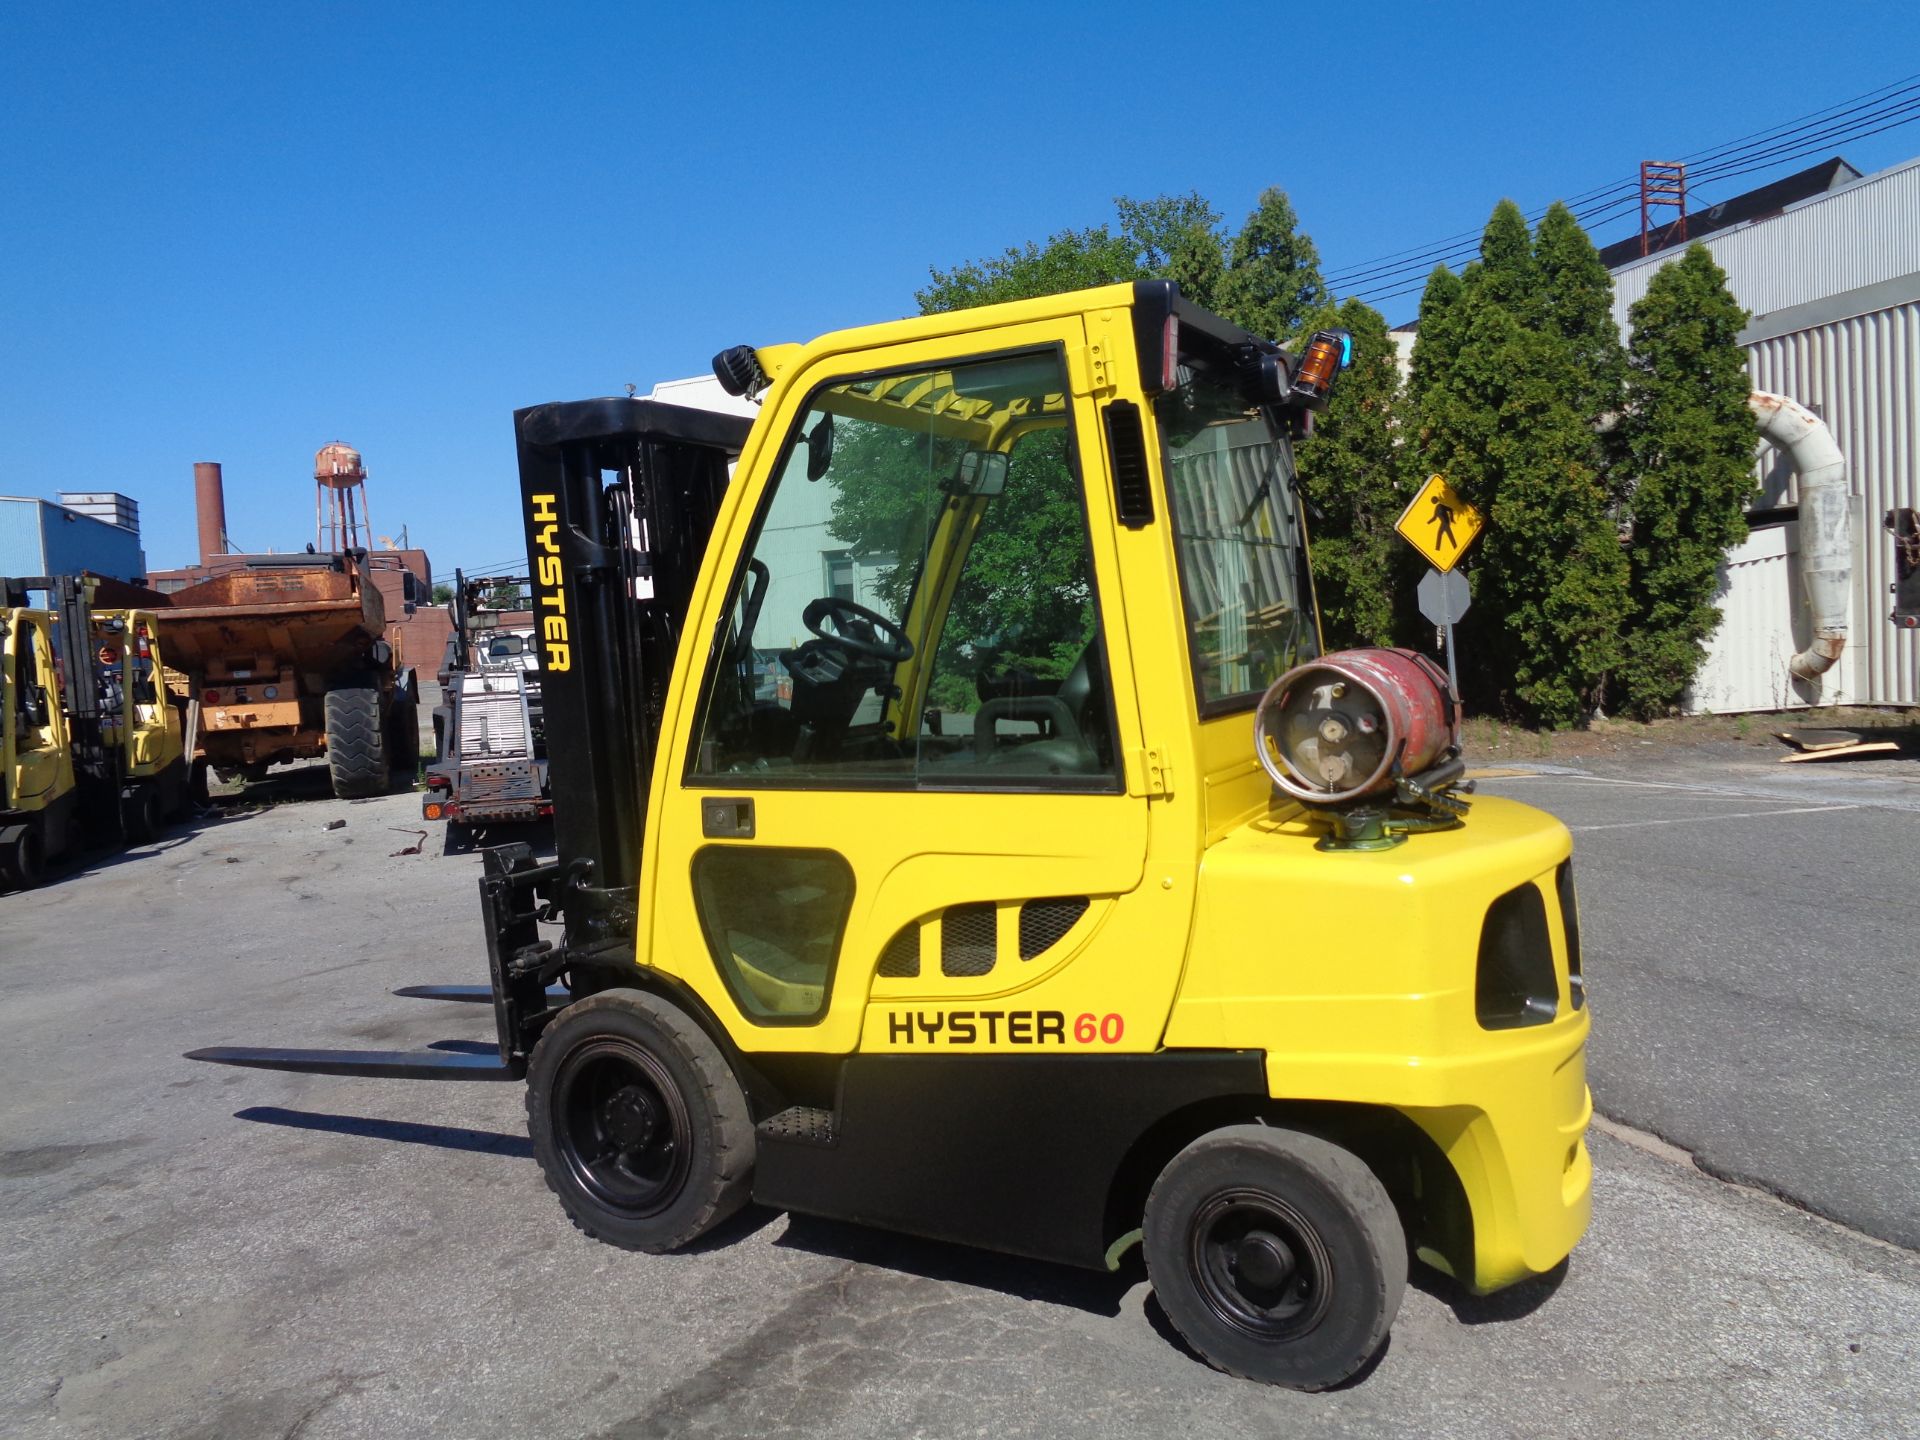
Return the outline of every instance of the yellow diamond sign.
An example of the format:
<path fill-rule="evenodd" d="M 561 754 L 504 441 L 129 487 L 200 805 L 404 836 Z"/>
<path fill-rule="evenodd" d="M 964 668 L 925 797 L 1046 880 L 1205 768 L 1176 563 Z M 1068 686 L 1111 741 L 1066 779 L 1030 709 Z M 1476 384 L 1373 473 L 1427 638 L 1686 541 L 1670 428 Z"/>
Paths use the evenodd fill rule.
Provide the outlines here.
<path fill-rule="evenodd" d="M 1451 571 L 1484 527 L 1484 520 L 1479 511 L 1461 497 L 1441 476 L 1436 474 L 1429 477 L 1396 523 L 1395 530 L 1441 573 Z"/>

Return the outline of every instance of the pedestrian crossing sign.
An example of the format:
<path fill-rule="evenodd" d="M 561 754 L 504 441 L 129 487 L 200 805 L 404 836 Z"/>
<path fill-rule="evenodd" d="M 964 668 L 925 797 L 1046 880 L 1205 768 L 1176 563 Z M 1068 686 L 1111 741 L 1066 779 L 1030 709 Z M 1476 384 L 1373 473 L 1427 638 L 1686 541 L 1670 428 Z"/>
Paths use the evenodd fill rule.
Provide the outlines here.
<path fill-rule="evenodd" d="M 1451 571 L 1484 527 L 1484 521 L 1479 511 L 1460 496 L 1441 475 L 1435 474 L 1428 479 L 1396 522 L 1395 529 L 1439 572 Z"/>

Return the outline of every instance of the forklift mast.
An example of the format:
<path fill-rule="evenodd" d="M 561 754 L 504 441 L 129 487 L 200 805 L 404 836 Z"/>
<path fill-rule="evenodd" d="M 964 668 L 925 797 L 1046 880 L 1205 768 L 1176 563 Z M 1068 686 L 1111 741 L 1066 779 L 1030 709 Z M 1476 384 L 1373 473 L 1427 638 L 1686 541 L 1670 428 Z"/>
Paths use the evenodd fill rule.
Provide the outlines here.
<path fill-rule="evenodd" d="M 482 888 L 492 959 L 508 983 L 508 1004 L 520 989 L 535 1004 L 546 978 L 597 950 L 631 960 L 635 891 L 649 782 L 671 673 L 696 578 L 729 476 L 752 425 L 746 418 L 636 398 L 606 398 L 529 407 L 515 413 L 519 471 L 544 697 L 557 859 L 553 867 L 536 867 L 523 845 L 489 850 Z M 537 947 L 529 891 L 537 888 L 551 917 L 565 920 L 566 943 L 544 964 L 527 964 Z M 503 1052 L 518 1049 L 517 1016 L 501 1014 Z"/>
<path fill-rule="evenodd" d="M 58 702 L 66 712 L 75 773 L 99 784 L 115 777 L 105 741 L 105 708 L 95 676 L 91 619 L 91 604 L 84 579 L 75 575 L 12 577 L 0 582 L 6 606 L 30 606 L 32 591 L 46 594 L 46 608 L 54 613 L 55 654 L 66 690 Z"/>

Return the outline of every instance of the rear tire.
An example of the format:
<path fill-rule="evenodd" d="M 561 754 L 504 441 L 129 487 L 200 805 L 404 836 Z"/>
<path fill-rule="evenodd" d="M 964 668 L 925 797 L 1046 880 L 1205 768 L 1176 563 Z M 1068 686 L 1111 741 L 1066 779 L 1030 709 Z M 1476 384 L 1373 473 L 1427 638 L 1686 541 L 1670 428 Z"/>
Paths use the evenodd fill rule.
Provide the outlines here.
<path fill-rule="evenodd" d="M 334 796 L 343 799 L 367 798 L 385 793 L 389 780 L 386 736 L 381 721 L 381 699 L 379 689 L 371 684 L 340 686 L 325 692 L 323 705 L 328 764 Z"/>
<path fill-rule="evenodd" d="M 679 1249 L 739 1209 L 749 1196 L 754 1154 L 754 1129 L 740 1085 L 712 1039 L 687 1014 L 655 995 L 617 988 L 574 1003 L 546 1028 L 528 1061 L 526 1103 L 534 1149 L 547 1181 L 577 1228 L 588 1236 L 621 1248 L 657 1253 Z"/>
<path fill-rule="evenodd" d="M 1244 1124 L 1206 1134 L 1175 1156 L 1156 1182 L 1147 1202 L 1143 1241 L 1149 1276 L 1162 1308 L 1182 1336 L 1213 1367 L 1246 1378 L 1303 1390 L 1321 1390 L 1348 1379 L 1379 1351 L 1402 1301 L 1408 1269 L 1403 1229 L 1385 1189 L 1360 1158 L 1338 1146 L 1299 1131 Z"/>

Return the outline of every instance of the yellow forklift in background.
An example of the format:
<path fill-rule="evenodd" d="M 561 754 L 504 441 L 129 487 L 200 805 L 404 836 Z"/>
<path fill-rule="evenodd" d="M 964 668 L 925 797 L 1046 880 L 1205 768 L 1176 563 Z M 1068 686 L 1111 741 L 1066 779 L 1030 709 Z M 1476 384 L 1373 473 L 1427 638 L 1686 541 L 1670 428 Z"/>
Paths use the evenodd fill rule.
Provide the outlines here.
<path fill-rule="evenodd" d="M 542 672 L 557 859 L 511 844 L 487 850 L 480 897 L 492 983 L 401 992 L 494 1006 L 499 1055 L 210 1048 L 192 1058 L 302 1073 L 523 1081 L 535 1156 L 576 1227 L 610 1244 L 650 1252 L 682 1247 L 750 1200 L 1069 1264 L 1113 1268 L 1137 1245 L 1164 1311 L 1200 1355 L 1230 1373 L 1307 1389 L 1339 1384 L 1380 1350 L 1415 1258 L 1483 1292 L 1550 1270 L 1567 1257 L 1590 1217 L 1585 997 L 1567 830 L 1550 816 L 1501 798 L 1466 799 L 1457 701 L 1431 662 L 1405 651 L 1322 652 L 1293 456 L 1344 361 L 1346 337 L 1321 331 L 1296 354 L 1193 306 L 1170 282 L 1143 282 L 895 322 L 717 356 L 716 377 L 760 407 L 754 421 L 639 398 L 547 404 L 514 416 Z"/>
<path fill-rule="evenodd" d="M 4 773 L 4 793 L 0 795 L 0 886 L 23 889 L 38 884 L 47 861 L 85 843 L 145 842 L 157 838 L 169 817 L 184 809 L 188 796 L 181 710 L 168 702 L 155 617 L 151 611 L 130 607 L 94 607 L 100 590 L 115 583 L 86 576 L 0 578 L 0 768 Z"/>

